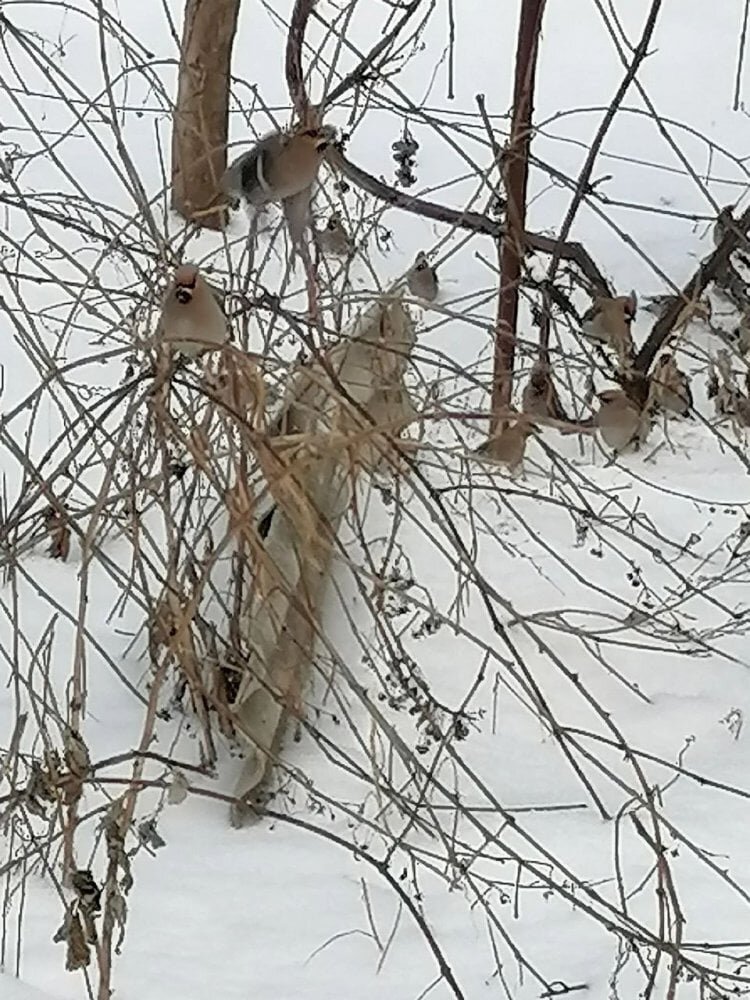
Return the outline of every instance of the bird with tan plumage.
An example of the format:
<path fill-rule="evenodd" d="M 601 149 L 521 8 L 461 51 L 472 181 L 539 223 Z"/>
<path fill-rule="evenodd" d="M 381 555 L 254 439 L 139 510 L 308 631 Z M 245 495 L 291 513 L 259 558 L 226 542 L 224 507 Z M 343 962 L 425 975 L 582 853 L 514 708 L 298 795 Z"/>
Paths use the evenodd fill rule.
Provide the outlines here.
<path fill-rule="evenodd" d="M 298 126 L 287 132 L 275 131 L 264 136 L 249 150 L 242 154 L 229 165 L 221 180 L 221 189 L 235 207 L 244 199 L 254 220 L 257 214 L 270 204 L 280 204 L 285 217 L 294 249 L 299 248 L 305 231 L 309 224 L 312 191 L 327 149 L 336 139 L 336 130 L 330 125 Z"/>
<path fill-rule="evenodd" d="M 595 298 L 592 305 L 583 315 L 581 331 L 586 338 L 600 345 L 605 345 L 615 352 L 621 370 L 629 366 L 632 359 L 633 343 L 631 332 L 631 325 L 635 318 L 637 310 L 637 297 L 635 291 L 626 296 L 602 296 Z"/>
<path fill-rule="evenodd" d="M 327 256 L 340 257 L 345 257 L 353 253 L 354 245 L 352 239 L 344 225 L 339 212 L 332 212 L 324 226 L 315 230 L 315 237 L 322 253 Z"/>
<path fill-rule="evenodd" d="M 673 414 L 684 417 L 688 417 L 693 407 L 693 398 L 689 380 L 687 376 L 678 366 L 673 354 L 666 352 L 659 357 L 650 379 L 649 402 L 657 405 L 666 414 Z"/>
<path fill-rule="evenodd" d="M 630 450 L 636 450 L 644 443 L 650 427 L 647 416 L 634 400 L 621 389 L 609 389 L 598 393 L 599 407 L 595 415 L 595 423 L 602 441 L 617 455 Z"/>
<path fill-rule="evenodd" d="M 220 303 L 218 294 L 207 282 L 196 265 L 187 263 L 177 267 L 164 296 L 157 328 L 157 338 L 160 343 L 191 359 L 210 351 L 221 349 L 229 341 L 229 326 L 226 315 Z"/>
<path fill-rule="evenodd" d="M 522 469 L 529 437 L 538 432 L 539 428 L 530 418 L 528 414 L 515 412 L 511 409 L 508 421 L 501 424 L 499 430 L 479 446 L 472 455 L 476 457 L 505 468 L 512 477 L 518 476 Z"/>
<path fill-rule="evenodd" d="M 426 254 L 421 250 L 416 256 L 414 263 L 407 273 L 406 279 L 408 291 L 415 297 L 429 303 L 433 302 L 437 298 L 439 290 L 439 283 L 436 269 L 432 266 Z"/>

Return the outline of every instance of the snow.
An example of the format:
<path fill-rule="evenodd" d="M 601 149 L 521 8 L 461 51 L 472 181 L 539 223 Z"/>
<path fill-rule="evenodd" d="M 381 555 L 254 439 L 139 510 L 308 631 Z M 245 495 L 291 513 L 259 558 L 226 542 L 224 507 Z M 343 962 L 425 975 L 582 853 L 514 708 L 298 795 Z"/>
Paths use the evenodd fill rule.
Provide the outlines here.
<path fill-rule="evenodd" d="M 750 612 L 746 558 L 729 559 L 750 508 L 744 442 L 695 420 L 656 428 L 645 451 L 610 464 L 593 441 L 548 432 L 531 444 L 525 475 L 514 482 L 461 458 L 483 429 L 471 420 L 430 421 L 418 477 L 363 487 L 341 540 L 307 707 L 307 723 L 286 740 L 269 815 L 243 831 L 229 827 L 227 801 L 242 764 L 220 735 L 215 778 L 183 770 L 194 789 L 182 805 L 165 804 L 163 787 L 146 787 L 137 797 L 135 824 L 155 816 L 164 847 L 135 852 L 125 938 L 112 977 L 117 1000 L 441 998 L 457 995 L 442 976 L 430 941 L 440 949 L 464 998 L 579 995 L 616 1000 L 643 995 L 660 936 L 674 941 L 675 926 L 660 930 L 659 902 L 675 891 L 684 920 L 681 948 L 690 962 L 734 976 L 713 989 L 682 973 L 678 1000 L 746 994 L 750 981 L 743 966 L 750 890 L 747 630 Z M 67 487 L 85 533 L 107 458 L 140 441 L 143 386 L 113 403 L 134 339 L 152 324 L 159 249 L 140 223 L 107 119 L 95 4 L 5 3 L 2 16 L 27 34 L 25 46 L 6 32 L 0 142 L 23 153 L 3 187 L 3 392 L 0 461 L 10 510 L 37 494 L 35 479 L 23 475 L 25 453 L 58 492 Z M 579 211 L 572 232 L 621 291 L 657 294 L 684 283 L 710 248 L 710 219 L 747 189 L 747 117 L 731 109 L 742 5 L 683 0 L 665 5 L 639 79 L 697 177 L 690 177 L 631 87 L 606 139 L 593 177 L 608 202 Z M 4 750 L 20 710 L 31 712 L 22 742 L 24 754 L 42 755 L 37 714 L 56 695 L 44 721 L 58 748 L 81 617 L 88 695 L 83 733 L 94 762 L 125 753 L 140 744 L 150 669 L 139 580 L 121 599 L 134 562 L 134 540 L 116 526 L 97 525 L 97 554 L 84 560 L 76 537 L 67 563 L 49 559 L 36 522 L 26 519 L 18 543 L 22 553 L 0 593 L 0 649 L 8 680 L 0 699 Z M 399 73 L 377 89 L 370 108 L 335 107 L 328 119 L 352 132 L 348 156 L 372 174 L 392 179 L 391 150 L 406 116 L 420 145 L 415 192 L 453 206 L 486 207 L 490 194 L 459 152 L 487 167 L 492 159 L 474 99 L 481 92 L 502 138 L 507 127 L 518 4 L 456 1 L 456 100 L 446 100 L 448 2 L 437 0 Z M 369 263 L 357 262 L 345 316 L 354 315 L 364 295 L 402 276 L 417 250 L 437 248 L 443 291 L 438 309 L 425 312 L 412 382 L 419 402 L 436 379 L 450 410 L 485 411 L 490 370 L 495 251 L 490 241 L 387 208 L 376 220 L 393 234 L 386 248 L 369 238 Z M 110 36 L 107 50 L 118 114 L 122 135 L 166 239 L 236 290 L 244 282 L 243 220 L 234 221 L 228 250 L 216 236 L 186 237 L 180 220 L 166 213 L 170 116 L 177 50 L 167 12 L 180 32 L 181 2 L 132 2 L 104 7 L 149 70 L 140 72 Z M 536 95 L 533 155 L 574 180 L 624 70 L 604 19 L 615 15 L 634 46 L 651 4 L 565 0 L 546 10 Z M 48 852 L 43 821 L 19 812 L 4 830 L 1 997 L 15 1000 L 74 1000 L 88 994 L 83 974 L 65 972 L 65 946 L 51 942 L 65 915 L 58 838 Z M 282 58 L 291 3 L 244 1 L 235 47 L 236 95 L 247 106 L 254 86 L 279 123 L 288 117 Z M 75 856 L 101 883 L 107 862 L 98 821 L 131 774 L 129 761 L 101 769 L 84 793 Z M 399 657 L 414 660 L 435 704 L 466 714 L 468 739 L 430 744 L 397 680 Z M 336 69 L 344 74 L 377 39 L 393 5 L 372 1 L 355 6 Z M 535 167 L 531 177 L 529 228 L 554 233 L 573 192 Z M 189 766 L 200 764 L 195 720 L 175 712 L 158 722 L 152 750 Z M 685 335 L 680 362 L 692 375 L 699 411 L 712 416 L 702 383 L 717 337 L 696 321 Z M 45 193 L 45 206 L 136 247 L 124 253 L 38 215 L 34 233 L 13 185 L 26 195 Z M 142 518 L 151 594 L 162 569 L 163 522 L 155 505 Z M 256 279 L 271 292 L 281 288 L 284 251 L 275 243 Z M 312 23 L 307 51 L 328 64 L 336 47 L 324 24 Z M 658 884 L 651 846 L 656 816 L 670 878 Z M 656 968 L 652 997 L 669 997 L 669 948 Z M 43 346 L 58 364 L 81 363 L 43 387 Z M 247 116 L 235 105 L 230 139 L 240 149 L 250 139 Z M 288 309 L 306 308 L 299 273 L 282 289 Z M 397 575 L 375 611 L 372 572 Z M 727 302 L 714 295 L 714 320 L 729 329 L 735 321 Z M 77 441 L 82 449 L 68 480 L 54 472 Z M 344 24 L 341 5 L 320 0 L 319 18 Z M 149 759 L 143 774 L 153 782 L 171 779 L 163 764 Z M 641 310 L 633 334 L 640 344 L 654 318 Z M 40 48 L 51 54 L 58 76 L 33 64 Z M 259 103 L 250 127 L 267 131 L 269 118 Z M 355 219 L 364 206 L 354 190 L 344 200 Z M 296 354 L 275 331 L 276 359 Z M 653 615 L 640 625 L 625 620 L 636 607 Z M 217 566 L 218 589 L 231 571 L 224 556 Z M 525 308 L 520 335 L 536 336 Z M 575 337 L 562 333 L 561 349 L 575 353 Z M 119 467 L 107 494 L 125 488 Z M 637 955 L 625 943 L 626 928 L 640 944 Z"/>

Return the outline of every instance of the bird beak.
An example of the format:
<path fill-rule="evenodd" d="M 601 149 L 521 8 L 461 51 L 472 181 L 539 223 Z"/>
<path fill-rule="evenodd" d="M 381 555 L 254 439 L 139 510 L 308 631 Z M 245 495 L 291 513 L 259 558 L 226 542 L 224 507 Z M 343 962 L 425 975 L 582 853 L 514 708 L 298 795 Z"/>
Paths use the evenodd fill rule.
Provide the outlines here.
<path fill-rule="evenodd" d="M 319 135 L 319 140 L 316 145 L 317 150 L 323 151 L 333 144 L 337 139 L 337 131 L 333 126 L 327 125 L 323 125 L 318 129 L 310 131 Z"/>

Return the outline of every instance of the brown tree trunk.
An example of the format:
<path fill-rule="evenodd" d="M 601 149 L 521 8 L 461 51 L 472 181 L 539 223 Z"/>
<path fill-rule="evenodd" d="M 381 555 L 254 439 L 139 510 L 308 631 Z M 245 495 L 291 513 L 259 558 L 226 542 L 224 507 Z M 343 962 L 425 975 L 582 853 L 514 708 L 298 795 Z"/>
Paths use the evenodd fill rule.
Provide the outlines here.
<path fill-rule="evenodd" d="M 506 232 L 499 247 L 500 287 L 495 334 L 495 350 L 490 422 L 490 435 L 496 432 L 510 403 L 512 394 L 520 278 L 525 247 L 524 240 L 529 151 L 538 43 L 545 0 L 523 0 L 520 16 L 516 55 L 512 121 L 509 141 L 505 154 L 504 182 L 507 199 Z"/>
<path fill-rule="evenodd" d="M 186 0 L 178 82 L 178 91 L 172 132 L 172 208 L 186 218 L 208 228 L 220 229 L 224 222 L 224 211 L 210 209 L 222 200 L 219 193 L 219 181 L 227 165 L 229 91 L 231 56 L 241 0 Z"/>

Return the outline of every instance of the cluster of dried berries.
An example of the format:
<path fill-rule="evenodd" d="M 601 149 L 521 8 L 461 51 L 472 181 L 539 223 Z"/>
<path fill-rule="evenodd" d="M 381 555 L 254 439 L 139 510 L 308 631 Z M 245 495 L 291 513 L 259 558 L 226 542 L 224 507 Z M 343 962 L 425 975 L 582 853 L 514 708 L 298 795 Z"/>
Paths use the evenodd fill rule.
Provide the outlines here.
<path fill-rule="evenodd" d="M 414 170 L 419 145 L 412 135 L 405 122 L 401 138 L 392 144 L 393 157 L 397 165 L 396 174 L 396 180 L 403 187 L 413 186 L 417 180 Z"/>
<path fill-rule="evenodd" d="M 461 711 L 454 712 L 438 704 L 433 697 L 415 661 L 404 655 L 395 658 L 385 679 L 388 691 L 379 693 L 379 699 L 387 702 L 390 707 L 397 711 L 404 709 L 415 718 L 420 732 L 420 740 L 415 749 L 421 754 L 427 753 L 433 746 L 446 738 L 461 741 L 469 736 L 469 717 Z"/>

